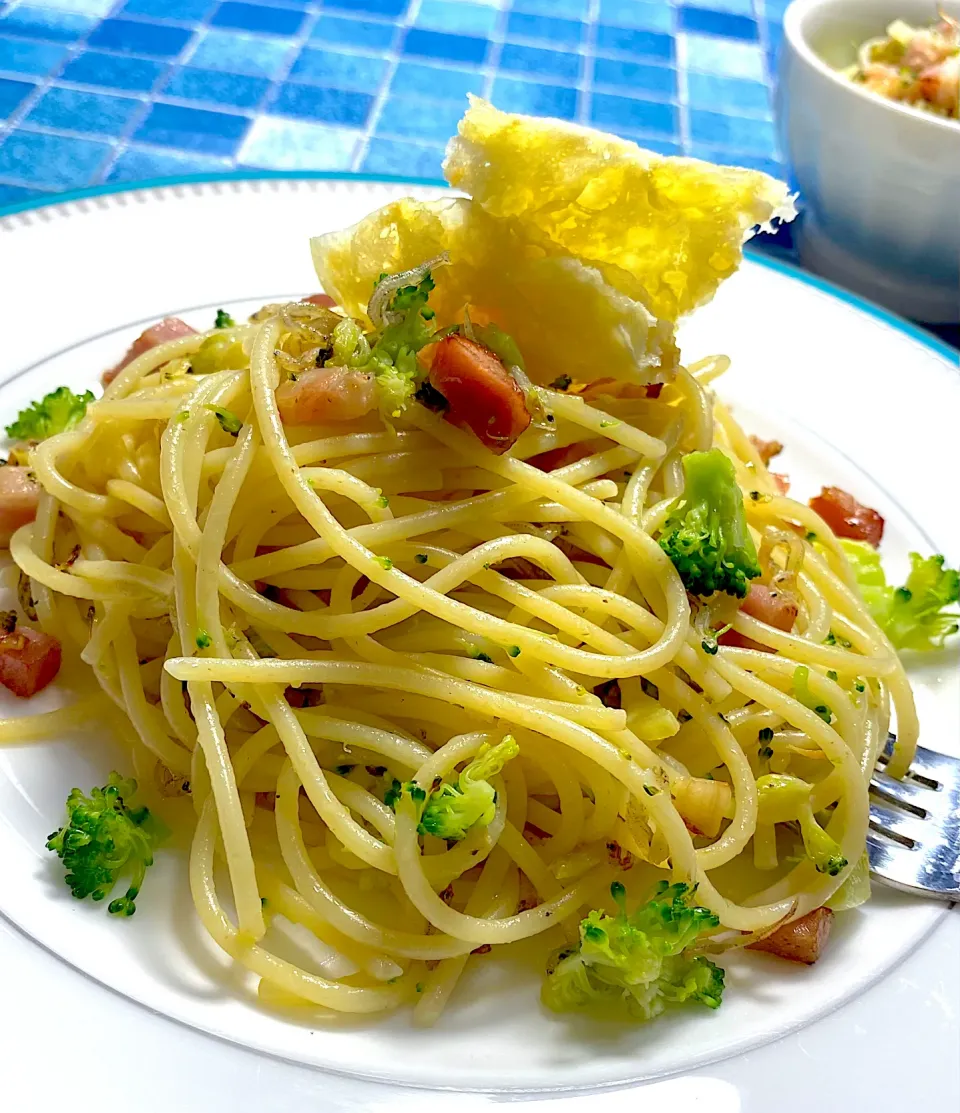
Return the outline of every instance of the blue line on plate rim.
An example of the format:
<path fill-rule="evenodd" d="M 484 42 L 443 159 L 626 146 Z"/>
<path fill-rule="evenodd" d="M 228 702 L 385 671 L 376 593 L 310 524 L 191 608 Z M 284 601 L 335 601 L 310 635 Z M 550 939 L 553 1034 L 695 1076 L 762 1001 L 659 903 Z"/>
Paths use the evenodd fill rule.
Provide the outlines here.
<path fill-rule="evenodd" d="M 273 180 L 319 180 L 429 186 L 448 188 L 448 183 L 440 179 L 412 176 L 372 174 L 362 172 L 293 170 L 295 171 L 228 172 L 213 174 L 179 175 L 83 188 L 0 207 L 0 220 L 21 213 L 69 202 L 141 190 L 219 182 Z M 925 329 L 869 300 L 787 262 L 772 258 L 762 251 L 748 246 L 744 254 L 753 262 L 817 289 L 879 320 L 944 358 L 956 369 L 958 364 L 958 351 Z"/>

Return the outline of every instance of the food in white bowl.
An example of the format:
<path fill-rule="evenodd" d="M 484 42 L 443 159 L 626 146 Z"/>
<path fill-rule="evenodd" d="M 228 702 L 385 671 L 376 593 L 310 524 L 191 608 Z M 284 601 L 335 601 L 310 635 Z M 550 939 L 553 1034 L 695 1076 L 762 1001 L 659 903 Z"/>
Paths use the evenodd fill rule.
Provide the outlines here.
<path fill-rule="evenodd" d="M 958 116 L 960 77 L 960 23 L 945 14 L 938 22 L 929 27 L 916 28 L 898 18 L 889 25 L 884 35 L 869 39 L 859 47 L 857 62 L 844 71 L 849 78 L 869 91 L 918 109 L 956 120 Z"/>
<path fill-rule="evenodd" d="M 926 0 L 795 0 L 785 15 L 778 106 L 782 142 L 801 192 L 804 217 L 797 236 L 802 262 L 815 271 L 901 314 L 931 323 L 954 323 L 960 316 L 960 135 L 948 108 L 922 112 L 918 98 L 923 87 L 900 74 L 907 100 L 881 95 L 881 71 L 871 69 L 870 81 L 850 80 L 863 63 L 864 46 L 871 52 L 888 37 L 890 25 L 925 29 L 937 19 L 937 10 Z M 945 99 L 956 54 L 915 67 L 930 94 Z M 949 23 L 960 13 L 960 4 L 946 4 L 941 15 Z M 932 66 L 946 63 L 934 89 Z"/>

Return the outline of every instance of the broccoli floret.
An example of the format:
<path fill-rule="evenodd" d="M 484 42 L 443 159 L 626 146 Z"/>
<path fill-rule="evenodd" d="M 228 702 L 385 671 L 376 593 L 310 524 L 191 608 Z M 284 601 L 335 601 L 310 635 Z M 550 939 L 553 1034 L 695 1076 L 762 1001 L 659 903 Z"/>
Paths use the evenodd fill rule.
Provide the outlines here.
<path fill-rule="evenodd" d="M 579 946 L 559 952 L 550 963 L 541 998 L 555 1012 L 584 1008 L 646 1021 L 660 1014 L 668 1003 L 698 1002 L 714 1010 L 721 1005 L 724 986 L 724 971 L 704 956 L 685 953 L 703 933 L 718 927 L 719 919 L 709 910 L 691 903 L 693 893 L 686 884 L 660 882 L 653 898 L 630 915 L 626 911 L 624 886 L 615 881 L 610 892 L 620 909 L 615 917 L 594 909 L 581 923 Z"/>
<path fill-rule="evenodd" d="M 911 569 L 905 584 L 897 589 L 888 585 L 877 550 L 865 542 L 841 540 L 841 544 L 854 570 L 863 599 L 876 620 L 896 648 L 924 651 L 942 647 L 946 638 L 960 630 L 960 614 L 946 609 L 960 600 L 960 572 L 944 567 L 945 559 L 940 554 L 925 558 L 916 553 L 910 553 Z"/>
<path fill-rule="evenodd" d="M 84 415 L 87 405 L 95 399 L 91 390 L 78 395 L 65 386 L 61 386 L 20 412 L 16 420 L 6 427 L 6 435 L 12 439 L 38 441 L 70 429 L 77 425 Z"/>
<path fill-rule="evenodd" d="M 237 324 L 228 312 L 221 308 L 217 310 L 214 327 L 220 329 L 233 327 Z"/>
<path fill-rule="evenodd" d="M 341 321 L 334 330 L 334 350 L 332 363 L 373 373 L 377 384 L 379 409 L 385 418 L 397 417 L 415 394 L 420 369 L 415 356 L 434 336 L 434 312 L 426 305 L 435 284 L 431 274 L 428 270 L 419 283 L 398 288 L 387 306 L 388 317 L 391 321 L 378 334 L 368 338 L 363 336 L 356 322 L 348 320 Z"/>
<path fill-rule="evenodd" d="M 757 779 L 759 815 L 760 822 L 769 824 L 798 821 L 806 855 L 813 863 L 817 871 L 836 877 L 848 864 L 835 840 L 819 825 L 813 813 L 811 801 L 812 785 L 796 777 L 785 774 L 767 774 Z"/>
<path fill-rule="evenodd" d="M 832 712 L 829 706 L 821 702 L 811 691 L 809 687 L 810 669 L 806 666 L 797 666 L 794 672 L 794 694 L 797 700 L 806 707 L 813 711 L 825 722 L 829 724 L 832 720 Z"/>
<path fill-rule="evenodd" d="M 513 736 L 507 735 L 495 746 L 484 745 L 460 773 L 457 785 L 445 783 L 428 793 L 411 781 L 399 788 L 395 782 L 385 801 L 394 807 L 402 791 L 406 791 L 420 807 L 417 832 L 424 835 L 429 834 L 445 839 L 461 840 L 475 827 L 487 826 L 495 817 L 497 793 L 488 779 L 500 772 L 504 765 L 519 753 L 519 747 Z"/>
<path fill-rule="evenodd" d="M 67 798 L 68 823 L 48 837 L 46 847 L 57 854 L 67 871 L 65 880 L 77 900 L 90 896 L 95 901 L 104 900 L 122 874 L 129 874 L 130 883 L 125 894 L 109 902 L 108 911 L 113 914 L 131 916 L 136 912 L 135 900 L 140 891 L 146 870 L 153 862 L 153 851 L 167 835 L 166 827 L 145 807 L 131 808 L 128 803 L 136 792 L 137 782 L 112 771 L 105 786 L 92 789 L 88 796 L 76 787 Z"/>
<path fill-rule="evenodd" d="M 497 745 L 481 747 L 475 758 L 466 765 L 459 776 L 457 786 L 443 783 L 426 798 L 418 826 L 419 834 L 430 834 L 446 839 L 461 840 L 476 826 L 487 826 L 495 817 L 497 794 L 488 779 L 500 772 L 504 765 L 519 753 L 519 747 L 512 735 L 507 735 Z"/>
<path fill-rule="evenodd" d="M 382 415 L 387 418 L 394 418 L 399 416 L 415 393 L 417 369 L 415 358 L 408 362 L 402 359 L 398 365 L 386 364 L 375 368 L 375 378 L 377 389 L 378 406 Z"/>
<path fill-rule="evenodd" d="M 416 353 L 431 340 L 435 330 L 433 325 L 434 313 L 427 305 L 429 296 L 436 284 L 428 270 L 418 284 L 399 288 L 389 303 L 388 312 L 392 315 L 403 313 L 402 319 L 387 325 L 373 344 L 368 361 L 364 368 L 374 372 L 378 388 L 380 411 L 386 417 L 398 417 L 414 394 L 420 369 L 416 359 Z"/>
<path fill-rule="evenodd" d="M 924 559 L 918 553 L 910 553 L 911 569 L 904 586 L 894 590 L 889 615 L 885 629 L 893 644 L 899 648 L 925 650 L 942 646 L 946 637 L 957 632 L 960 627 L 960 613 L 945 613 L 945 609 L 960 600 L 960 571 L 944 568 L 944 556 L 939 554 Z"/>
<path fill-rule="evenodd" d="M 413 310 L 421 311 L 427 307 L 429 296 L 435 287 L 435 282 L 429 269 L 424 274 L 419 283 L 400 287 L 395 292 L 388 305 L 388 312 L 397 313 Z M 427 319 L 432 319 L 429 309 Z"/>
<path fill-rule="evenodd" d="M 687 590 L 696 595 L 708 596 L 719 590 L 742 599 L 747 593 L 748 581 L 761 574 L 756 549 L 747 526 L 742 496 L 732 463 L 718 448 L 705 452 L 692 452 L 682 458 L 685 480 L 684 493 L 664 525 L 659 544 L 675 565 Z"/>

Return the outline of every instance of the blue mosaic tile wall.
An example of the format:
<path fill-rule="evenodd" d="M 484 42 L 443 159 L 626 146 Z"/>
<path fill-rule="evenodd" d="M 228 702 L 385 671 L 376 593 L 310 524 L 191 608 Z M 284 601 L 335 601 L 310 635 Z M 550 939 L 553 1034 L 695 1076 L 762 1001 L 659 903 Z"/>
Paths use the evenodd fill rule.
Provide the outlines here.
<path fill-rule="evenodd" d="M 438 178 L 443 146 L 463 110 L 467 91 L 482 94 L 504 109 L 552 115 L 612 130 L 661 152 L 686 154 L 783 173 L 772 120 L 771 94 L 785 0 L 363 0 L 0 0 L 0 205 L 85 186 L 179 174 L 247 170 L 346 170 Z"/>

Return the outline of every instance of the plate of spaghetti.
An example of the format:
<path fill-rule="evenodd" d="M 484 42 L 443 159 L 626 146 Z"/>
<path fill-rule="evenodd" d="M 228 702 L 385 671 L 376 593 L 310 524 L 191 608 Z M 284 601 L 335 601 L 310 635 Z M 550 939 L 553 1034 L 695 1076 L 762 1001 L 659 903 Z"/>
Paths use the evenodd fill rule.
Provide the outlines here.
<path fill-rule="evenodd" d="M 285 179 L 162 187 L 63 204 L 43 218 L 7 217 L 25 335 L 11 340 L 1 401 L 9 442 L 0 477 L 0 536 L 10 552 L 2 570 L 0 836 L 7 876 L 0 911 L 28 935 L 91 977 L 162 1014 L 261 1052 L 347 1075 L 425 1086 L 501 1090 L 604 1085 L 666 1074 L 738 1053 L 817 1018 L 871 984 L 938 925 L 941 907 L 870 884 L 867 783 L 878 758 L 902 776 L 921 731 L 944 749 L 957 734 L 958 533 L 930 476 L 945 473 L 960 384 L 946 357 L 896 333 L 913 360 L 909 374 L 895 356 L 862 366 L 857 347 L 883 323 L 742 254 L 746 238 L 794 215 L 788 188 L 761 173 L 654 155 L 626 141 L 555 121 L 508 115 L 474 99 L 446 153 L 447 190 L 383 183 Z M 50 293 L 67 270 L 86 288 Z"/>

